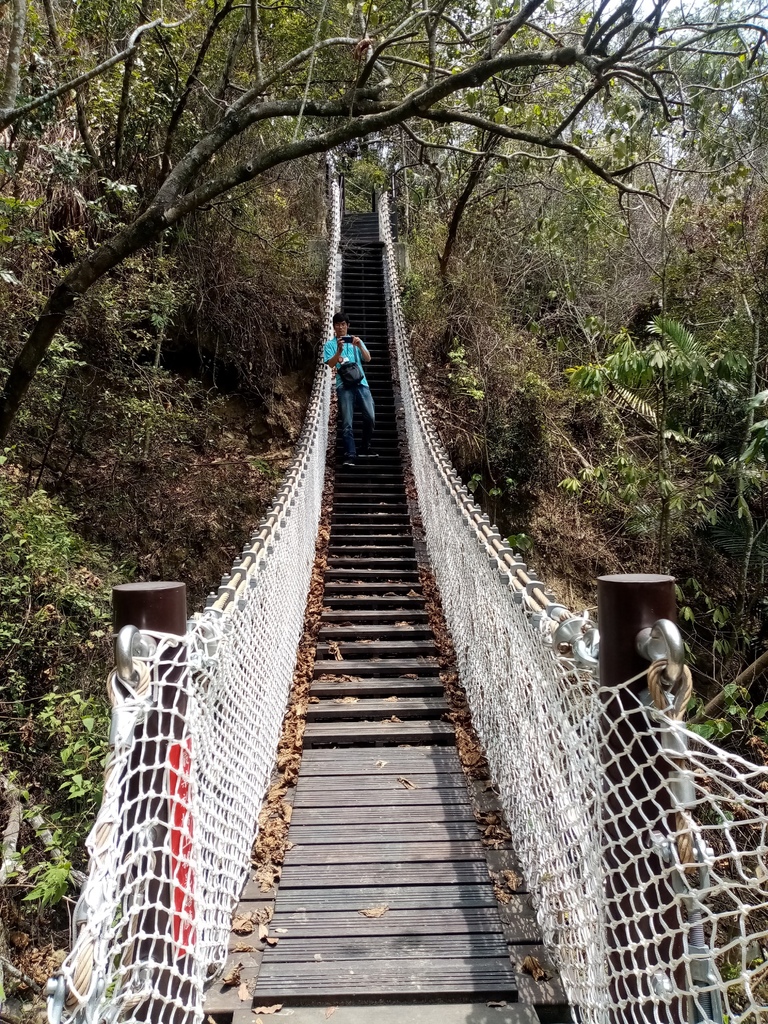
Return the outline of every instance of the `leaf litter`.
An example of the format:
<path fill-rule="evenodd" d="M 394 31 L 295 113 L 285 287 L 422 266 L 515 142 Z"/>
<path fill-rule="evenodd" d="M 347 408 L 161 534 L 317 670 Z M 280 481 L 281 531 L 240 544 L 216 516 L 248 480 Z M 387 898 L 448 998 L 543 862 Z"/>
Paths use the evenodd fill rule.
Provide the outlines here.
<path fill-rule="evenodd" d="M 382 917 L 389 910 L 389 906 L 385 904 L 358 910 L 360 915 L 370 919 L 377 919 Z"/>
<path fill-rule="evenodd" d="M 540 962 L 536 957 L 528 955 L 523 961 L 521 965 L 522 970 L 533 977 L 535 981 L 541 981 L 548 980 L 548 974 Z"/>
<path fill-rule="evenodd" d="M 231 967 L 222 975 L 221 982 L 222 987 L 231 987 L 240 984 L 240 974 L 242 967 L 242 963 L 239 962 Z"/>

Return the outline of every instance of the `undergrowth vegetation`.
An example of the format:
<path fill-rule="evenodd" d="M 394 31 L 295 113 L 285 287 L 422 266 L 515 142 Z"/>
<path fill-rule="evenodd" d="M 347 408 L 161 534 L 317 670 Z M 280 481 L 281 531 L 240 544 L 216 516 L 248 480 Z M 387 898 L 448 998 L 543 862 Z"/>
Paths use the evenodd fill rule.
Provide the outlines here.
<path fill-rule="evenodd" d="M 535 179 L 504 162 L 490 163 L 465 208 L 446 263 L 447 230 L 471 166 L 469 158 L 445 154 L 436 169 L 428 164 L 408 174 L 411 270 L 403 291 L 414 344 L 445 443 L 474 492 L 517 548 L 529 555 L 562 599 L 573 606 L 593 603 L 595 576 L 612 572 L 672 572 L 678 579 L 678 594 L 697 694 L 691 709 L 697 731 L 755 755 L 750 739 L 766 740 L 766 689 L 761 670 L 730 685 L 765 649 L 768 633 L 765 576 L 768 561 L 766 493 L 768 397 L 764 347 L 768 272 L 767 193 L 747 161 L 723 177 L 704 178 L 666 171 L 666 207 L 620 198 L 565 163 Z"/>

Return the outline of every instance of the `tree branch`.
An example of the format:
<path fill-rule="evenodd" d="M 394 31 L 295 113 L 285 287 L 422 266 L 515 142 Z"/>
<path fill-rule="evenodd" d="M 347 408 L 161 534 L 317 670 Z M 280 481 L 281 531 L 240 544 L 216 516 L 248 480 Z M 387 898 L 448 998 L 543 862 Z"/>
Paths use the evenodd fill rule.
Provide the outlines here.
<path fill-rule="evenodd" d="M 195 86 L 199 81 L 199 76 L 208 52 L 217 31 L 224 20 L 231 12 L 233 8 L 233 0 L 226 0 L 224 6 L 213 18 L 200 47 L 193 67 L 188 77 L 183 91 L 175 107 L 169 120 L 162 156 L 162 170 L 163 176 L 167 175 L 170 169 L 170 157 L 173 140 L 189 99 Z"/>
<path fill-rule="evenodd" d="M 261 81 L 263 76 L 259 34 L 260 23 L 259 8 L 257 0 L 251 0 L 250 17 L 251 44 L 254 61 L 255 74 L 257 82 Z"/>
<path fill-rule="evenodd" d="M 734 679 L 731 685 L 747 688 L 768 671 L 768 651 L 764 653 Z M 704 708 L 687 724 L 700 724 L 716 715 L 723 707 L 725 700 L 725 689 L 707 703 Z"/>
<path fill-rule="evenodd" d="M 430 110 L 418 115 L 425 119 L 440 123 L 458 122 L 468 124 L 493 134 L 531 145 L 537 145 L 549 149 L 555 149 L 574 157 L 586 166 L 597 176 L 615 188 L 620 192 L 650 197 L 663 202 L 655 193 L 625 185 L 581 148 L 573 144 L 550 137 L 541 137 L 503 125 L 495 123 L 480 116 L 456 111 Z"/>
<path fill-rule="evenodd" d="M 15 108 L 7 104 L 0 106 L 0 132 L 16 121 L 67 92 L 76 89 L 102 74 L 134 53 L 144 33 L 157 27 L 171 28 L 178 27 L 182 22 L 167 24 L 158 19 L 139 27 L 133 32 L 125 49 L 109 58 L 90 70 L 62 85 Z"/>
<path fill-rule="evenodd" d="M 124 67 L 120 104 L 118 112 L 114 152 L 114 177 L 119 178 L 121 168 L 124 133 L 128 110 L 130 96 L 131 78 L 136 58 L 135 49 L 126 59 Z"/>
<path fill-rule="evenodd" d="M 490 47 L 489 56 L 492 57 L 496 56 L 518 30 L 528 21 L 531 16 L 544 2 L 544 0 L 530 0 L 521 9 L 515 17 L 511 19 L 491 43 Z"/>

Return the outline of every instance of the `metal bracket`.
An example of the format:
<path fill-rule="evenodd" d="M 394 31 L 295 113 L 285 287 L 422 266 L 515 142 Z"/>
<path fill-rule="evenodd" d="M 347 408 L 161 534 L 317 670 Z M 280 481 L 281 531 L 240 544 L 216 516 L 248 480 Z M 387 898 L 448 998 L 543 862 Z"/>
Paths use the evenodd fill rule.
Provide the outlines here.
<path fill-rule="evenodd" d="M 60 974 L 56 976 L 49 978 L 46 985 L 45 992 L 47 999 L 47 1013 L 50 1024 L 60 1024 L 65 1002 L 66 994 L 66 983 L 64 975 Z"/>
<path fill-rule="evenodd" d="M 135 626 L 127 625 L 120 630 L 115 639 L 115 661 L 118 680 L 132 688 L 139 680 L 139 675 L 133 666 L 133 659 L 137 657 L 144 658 L 151 656 L 157 650 L 157 645 L 153 638 L 140 632 Z"/>
<path fill-rule="evenodd" d="M 596 671 L 599 665 L 599 654 L 600 636 L 599 631 L 596 627 L 592 627 L 573 640 L 572 647 L 574 658 L 581 667 Z"/>
<path fill-rule="evenodd" d="M 649 628 L 642 629 L 636 636 L 636 651 L 650 662 L 665 660 L 667 664 L 662 677 L 666 687 L 672 690 L 676 688 L 682 677 L 685 659 L 684 643 L 679 629 L 676 624 L 667 619 L 659 619 Z"/>

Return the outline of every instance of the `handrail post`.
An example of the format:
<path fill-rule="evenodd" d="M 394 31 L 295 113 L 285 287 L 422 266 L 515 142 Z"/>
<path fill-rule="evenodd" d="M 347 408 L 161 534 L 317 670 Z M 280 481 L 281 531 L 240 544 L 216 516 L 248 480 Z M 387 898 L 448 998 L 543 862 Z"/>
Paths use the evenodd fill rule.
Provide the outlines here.
<path fill-rule="evenodd" d="M 187 631 L 186 586 L 177 582 L 152 582 L 120 585 L 113 588 L 113 621 L 116 634 L 126 625 L 180 639 L 164 643 L 152 707 L 136 730 L 129 769 L 123 832 L 132 847 L 137 872 L 143 872 L 145 880 L 139 908 L 123 908 L 137 915 L 131 930 L 136 937 L 127 957 L 138 973 L 131 978 L 138 1002 L 130 1018 L 137 1021 L 156 1021 L 162 1005 L 166 1024 L 184 1020 L 183 1006 L 195 1003 L 191 956 L 196 938 L 193 897 L 194 881 L 190 863 L 193 825 L 189 805 L 192 754 L 187 731 L 187 658 L 182 638 Z M 169 1000 L 179 1001 L 168 1017 Z"/>
<path fill-rule="evenodd" d="M 668 868 L 654 844 L 652 833 L 661 823 L 668 836 L 675 831 L 668 781 L 671 766 L 663 754 L 661 732 L 653 727 L 643 706 L 648 704 L 645 672 L 649 664 L 638 651 L 637 635 L 661 619 L 677 621 L 674 578 L 666 575 L 636 574 L 606 576 L 598 578 L 598 621 L 600 625 L 600 687 L 603 705 L 603 728 L 601 738 L 603 855 L 606 885 L 610 1020 L 623 1019 L 621 1007 L 626 1000 L 647 1003 L 647 1019 L 666 1024 L 686 1024 L 687 999 L 671 993 L 685 991 L 683 926 Z"/>

